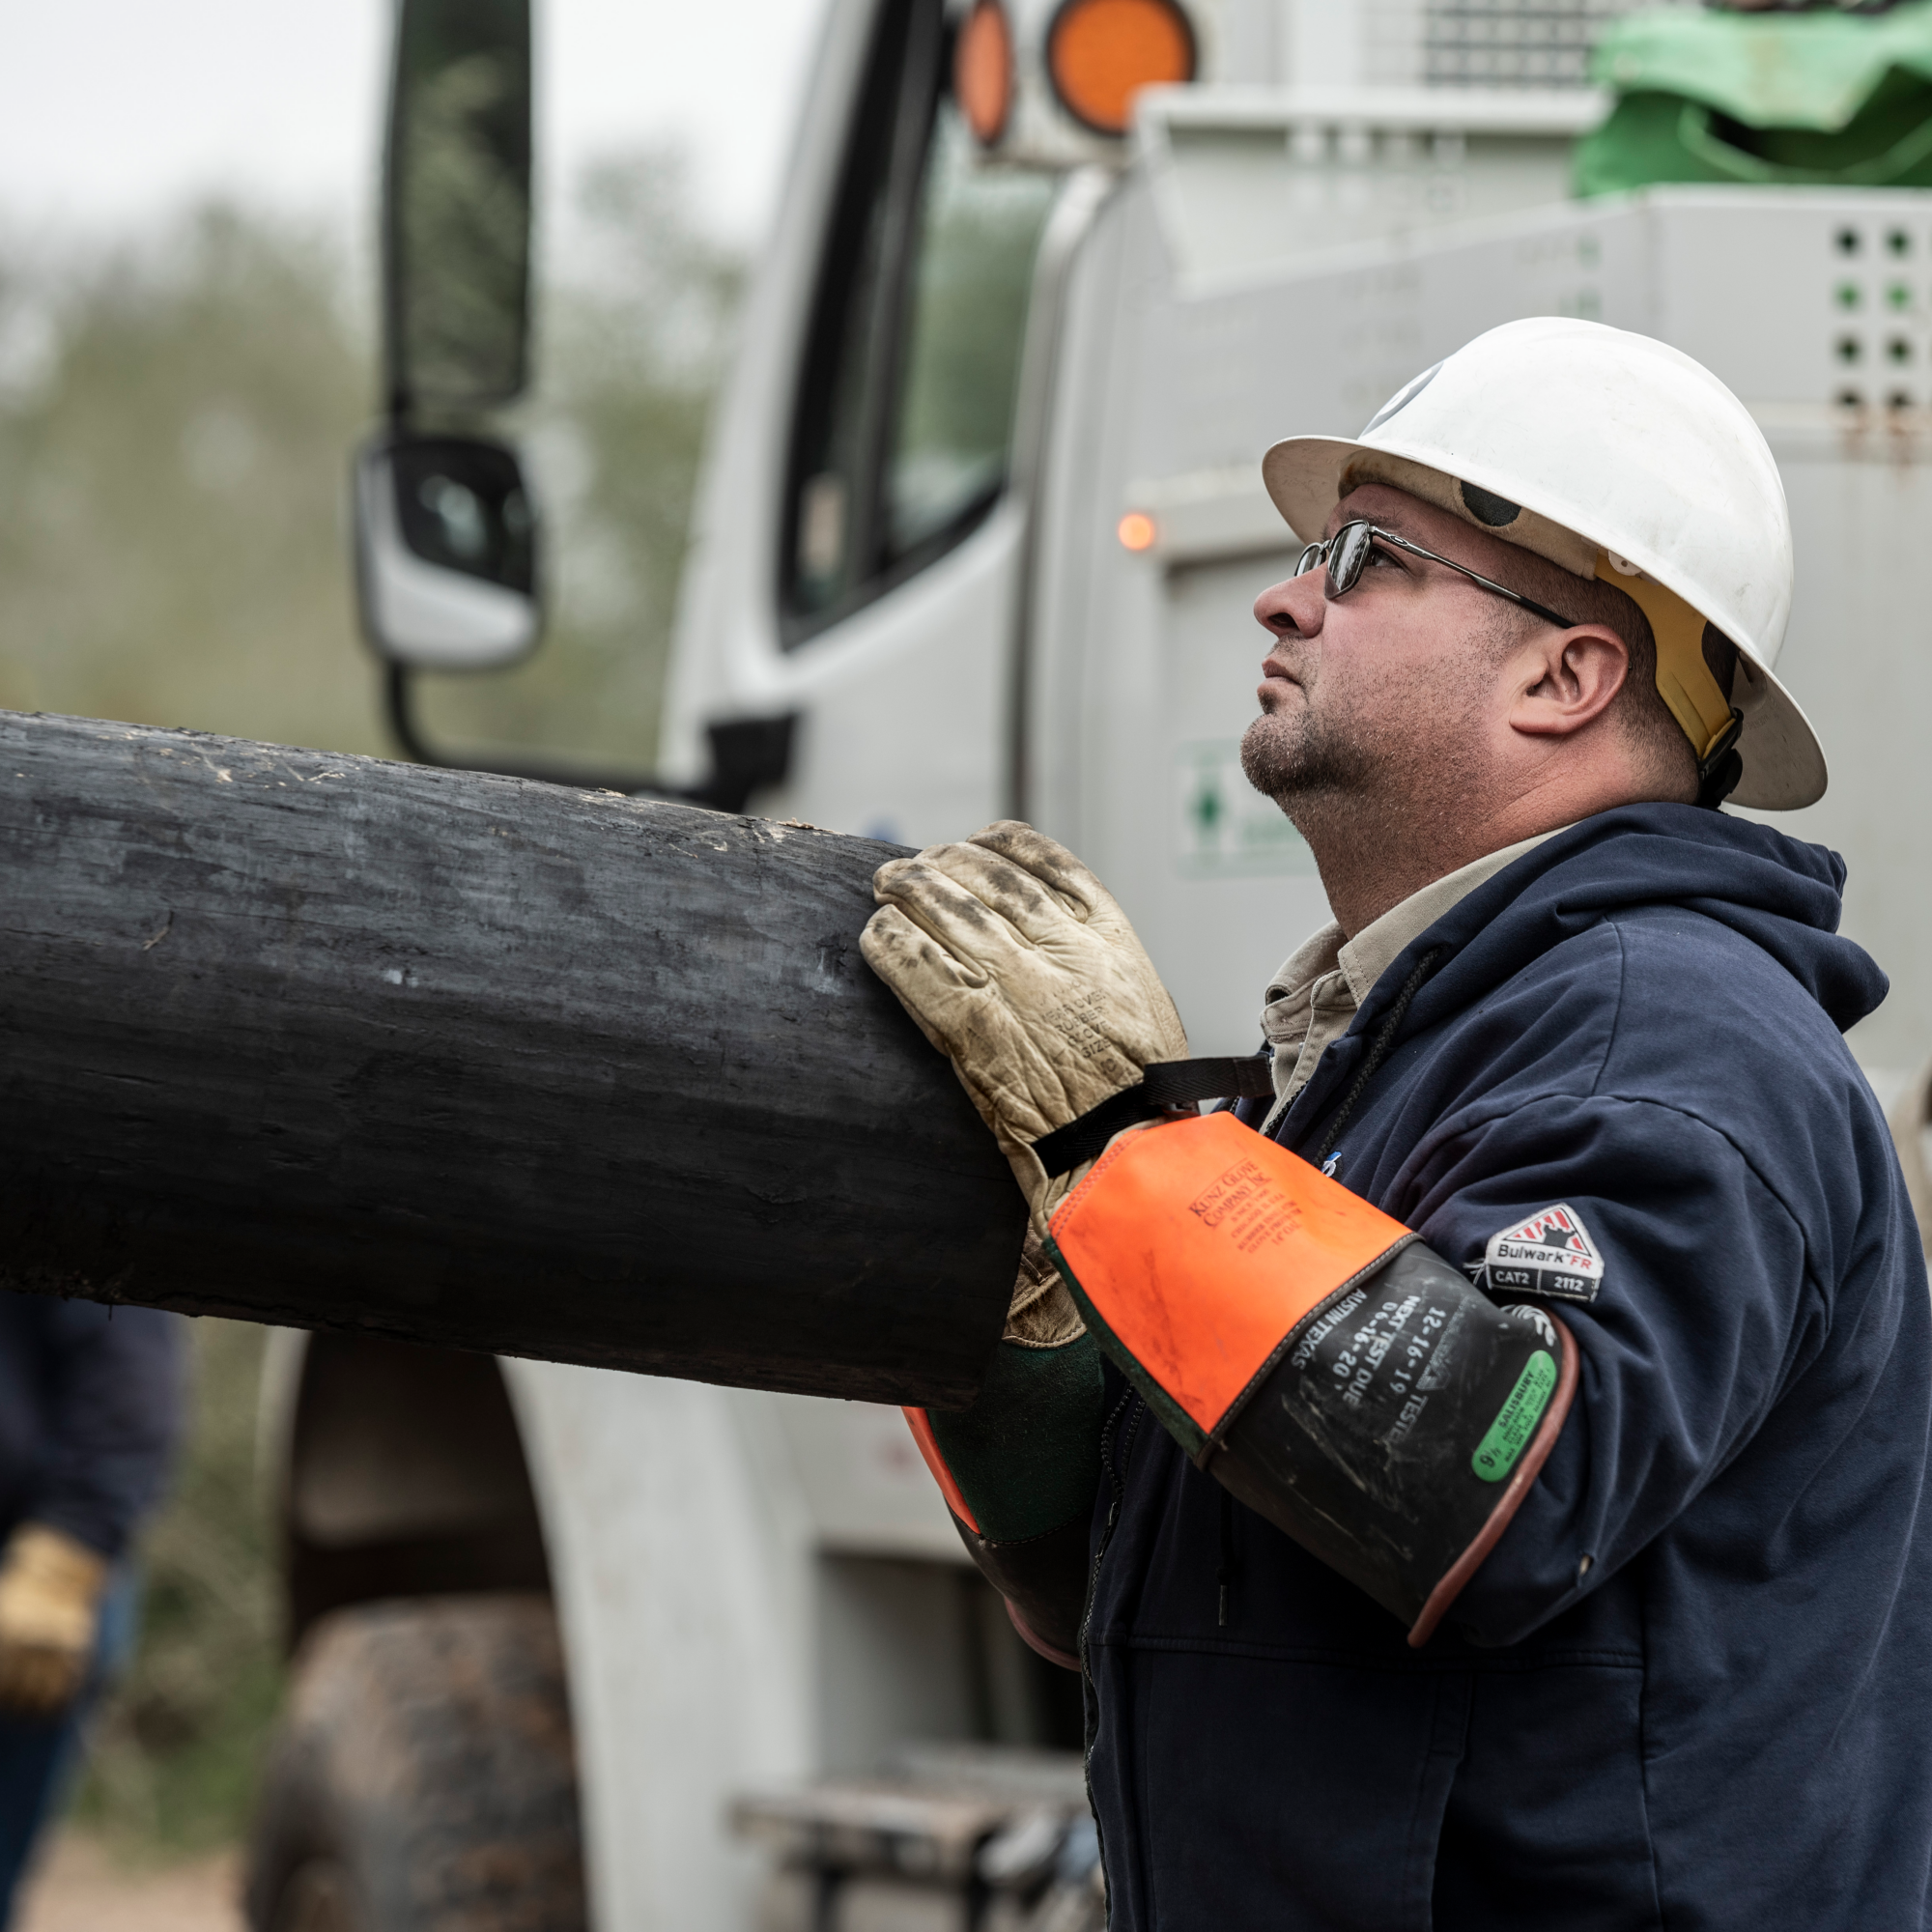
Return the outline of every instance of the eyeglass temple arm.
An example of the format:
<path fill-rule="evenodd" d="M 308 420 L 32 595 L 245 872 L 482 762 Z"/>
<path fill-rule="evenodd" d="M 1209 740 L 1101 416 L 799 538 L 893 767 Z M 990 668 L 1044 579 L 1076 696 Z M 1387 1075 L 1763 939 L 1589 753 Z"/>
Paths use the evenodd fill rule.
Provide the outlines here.
<path fill-rule="evenodd" d="M 1431 551 L 1400 535 L 1377 526 L 1373 536 L 1409 554 L 1446 565 L 1481 586 L 1564 630 L 1578 628 L 1577 622 L 1507 586 L 1490 580 L 1466 566 Z"/>

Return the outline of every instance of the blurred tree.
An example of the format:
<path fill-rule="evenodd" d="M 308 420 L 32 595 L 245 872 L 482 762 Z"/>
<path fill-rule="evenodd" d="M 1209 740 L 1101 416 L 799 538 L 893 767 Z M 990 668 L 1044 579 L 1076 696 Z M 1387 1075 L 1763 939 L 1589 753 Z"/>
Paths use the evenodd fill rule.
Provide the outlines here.
<path fill-rule="evenodd" d="M 357 640 L 343 515 L 347 460 L 378 395 L 371 341 L 341 247 L 299 225 L 217 206 L 187 214 L 156 236 L 77 262 L 0 258 L 0 706 L 112 717 L 340 750 L 392 753 L 380 718 L 376 668 Z M 545 521 L 549 637 L 537 656 L 512 672 L 424 679 L 424 714 L 433 736 L 477 753 L 527 745 L 650 767 L 655 761 L 658 703 L 702 440 L 742 282 L 741 259 L 700 228 L 680 156 L 651 150 L 588 172 L 540 298 L 537 392 L 501 427 L 525 442 Z"/>
<path fill-rule="evenodd" d="M 315 234 L 213 207 L 183 218 L 161 236 L 95 258 L 0 269 L 0 301 L 11 314 L 11 333 L 43 345 L 0 393 L 0 705 L 103 716 L 370 753 L 383 749 L 367 670 L 355 640 L 339 526 L 346 447 L 361 424 L 372 388 L 366 354 L 344 305 L 341 253 Z"/>

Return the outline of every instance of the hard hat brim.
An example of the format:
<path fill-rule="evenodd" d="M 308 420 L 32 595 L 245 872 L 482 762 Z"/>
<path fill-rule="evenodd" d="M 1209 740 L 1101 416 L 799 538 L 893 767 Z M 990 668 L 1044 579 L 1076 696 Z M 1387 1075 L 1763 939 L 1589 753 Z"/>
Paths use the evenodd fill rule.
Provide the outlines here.
<path fill-rule="evenodd" d="M 1738 745 L 1744 777 L 1727 803 L 1757 810 L 1798 810 L 1816 802 L 1827 789 L 1828 768 L 1816 731 L 1792 695 L 1756 654 L 1752 640 L 1739 639 L 1739 670 L 1731 697 L 1745 718 Z M 1396 457 L 1437 474 L 1514 497 L 1519 492 L 1512 479 L 1475 474 L 1451 478 L 1436 466 L 1406 455 L 1394 440 L 1386 444 L 1326 436 L 1306 436 L 1275 442 L 1263 457 L 1263 477 L 1270 498 L 1295 536 L 1305 543 L 1319 541 L 1338 501 L 1350 464 L 1359 459 Z M 1639 556 L 1633 560 L 1647 567 L 1649 560 Z"/>

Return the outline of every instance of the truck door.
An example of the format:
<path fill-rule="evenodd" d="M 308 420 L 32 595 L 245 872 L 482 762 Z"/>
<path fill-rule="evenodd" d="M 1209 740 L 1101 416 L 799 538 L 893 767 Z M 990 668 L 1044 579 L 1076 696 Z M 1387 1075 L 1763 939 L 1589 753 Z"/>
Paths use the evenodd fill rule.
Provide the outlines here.
<path fill-rule="evenodd" d="M 849 0 L 835 9 L 813 95 L 820 110 L 805 130 L 719 429 L 687 579 L 668 707 L 667 770 L 698 769 L 704 724 L 730 717 L 797 716 L 789 776 L 753 809 L 914 843 L 960 835 L 1008 809 L 1009 685 L 1027 516 L 1010 481 L 1015 412 L 1037 258 L 1061 178 L 1051 172 L 983 163 L 951 94 L 952 31 L 942 0 Z M 823 114 L 843 68 L 848 112 Z"/>

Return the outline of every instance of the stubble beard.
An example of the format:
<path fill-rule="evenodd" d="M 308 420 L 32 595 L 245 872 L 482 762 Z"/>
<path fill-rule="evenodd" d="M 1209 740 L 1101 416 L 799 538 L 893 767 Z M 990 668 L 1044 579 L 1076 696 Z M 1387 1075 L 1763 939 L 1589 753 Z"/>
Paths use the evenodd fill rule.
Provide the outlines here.
<path fill-rule="evenodd" d="M 1248 725 L 1239 750 L 1243 773 L 1254 789 L 1272 800 L 1299 829 L 1303 816 L 1320 811 L 1324 803 L 1356 800 L 1377 790 L 1382 761 L 1359 734 L 1304 707 L 1295 712 L 1264 713 Z"/>
<path fill-rule="evenodd" d="M 1484 780 L 1474 746 L 1480 734 L 1475 652 L 1467 666 L 1444 666 L 1427 697 L 1398 681 L 1363 692 L 1346 708 L 1317 706 L 1309 693 L 1255 719 L 1241 740 L 1241 763 L 1249 782 L 1277 805 L 1309 843 L 1333 902 L 1342 880 L 1413 871 L 1432 877 L 1436 849 L 1455 843 L 1458 825 L 1477 803 Z"/>

